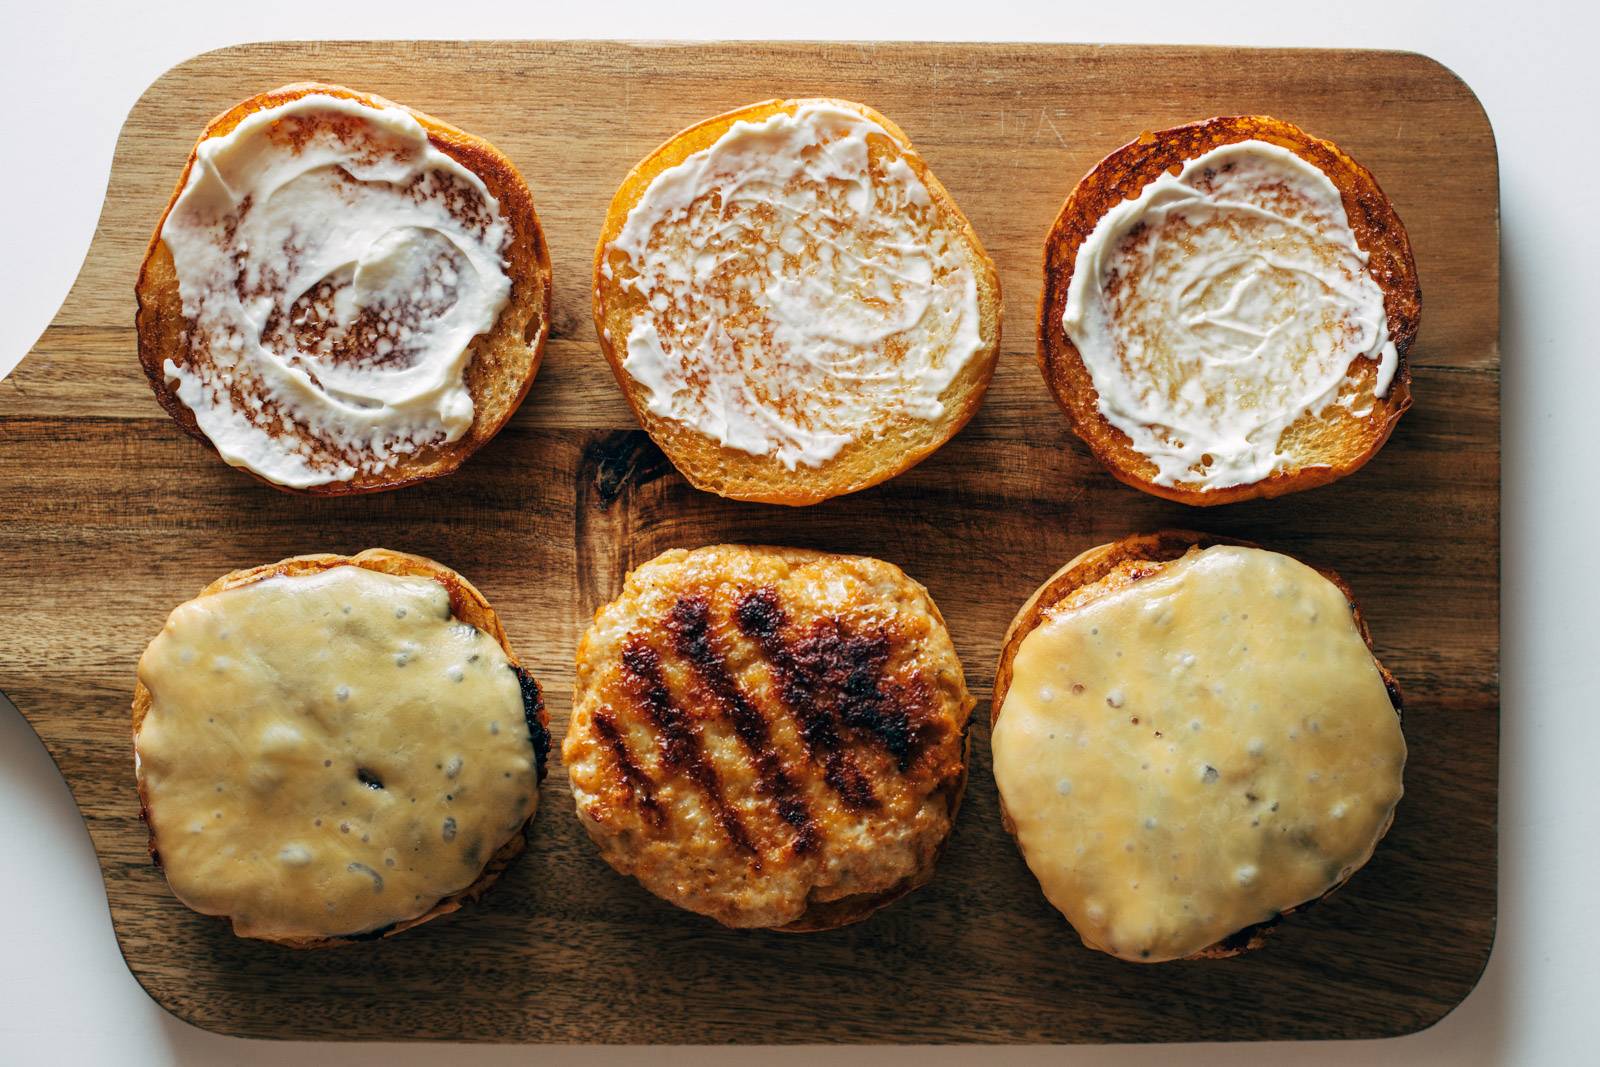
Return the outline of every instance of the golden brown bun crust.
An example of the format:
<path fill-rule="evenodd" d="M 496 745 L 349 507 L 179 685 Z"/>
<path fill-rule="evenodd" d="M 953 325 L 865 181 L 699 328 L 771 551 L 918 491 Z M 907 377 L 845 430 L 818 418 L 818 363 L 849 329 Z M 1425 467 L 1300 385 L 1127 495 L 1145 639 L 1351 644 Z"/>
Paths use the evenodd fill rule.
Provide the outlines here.
<path fill-rule="evenodd" d="M 998 356 L 1001 325 L 1001 291 L 998 273 L 961 209 L 916 152 L 906 134 L 885 116 L 862 104 L 827 98 L 768 100 L 701 121 L 672 137 L 632 169 L 611 202 L 595 252 L 594 314 L 599 344 L 639 423 L 694 487 L 735 499 L 800 506 L 868 488 L 896 476 L 930 455 L 964 427 L 981 405 Z M 822 467 L 789 470 L 773 456 L 757 456 L 726 446 L 692 428 L 647 411 L 647 394 L 622 367 L 629 327 L 644 298 L 621 287 L 619 274 L 608 280 L 602 272 L 607 247 L 620 235 L 628 214 L 658 175 L 713 144 L 738 121 L 757 122 L 807 103 L 832 104 L 859 112 L 883 127 L 897 144 L 902 157 L 927 189 L 944 228 L 964 248 L 977 285 L 982 346 L 942 395 L 946 413 L 938 420 L 917 420 L 889 437 L 851 442 Z"/>
<path fill-rule="evenodd" d="M 445 445 L 417 450 L 383 473 L 360 472 L 353 479 L 298 489 L 280 485 L 241 467 L 247 473 L 280 490 L 311 495 L 342 495 L 394 489 L 450 473 L 498 432 L 525 397 L 540 366 L 551 319 L 551 270 L 548 250 L 528 188 L 513 163 L 490 143 L 425 114 L 379 96 L 331 84 L 303 81 L 246 99 L 210 122 L 196 143 L 232 132 L 247 116 L 315 93 L 406 111 L 424 127 L 433 146 L 476 174 L 498 202 L 511 233 L 507 272 L 512 282 L 511 297 L 491 330 L 473 340 L 464 378 L 474 403 L 473 425 L 459 438 Z M 150 241 L 136 282 L 138 346 L 141 363 L 159 403 L 188 434 L 215 450 L 190 410 L 168 386 L 162 365 L 167 358 L 185 364 L 184 319 L 174 260 L 160 237 L 166 219 L 188 181 L 197 156 L 193 149 Z"/>
<path fill-rule="evenodd" d="M 499 643 L 512 667 L 521 667 L 495 611 L 480 591 L 458 573 L 425 557 L 383 549 L 370 549 L 353 556 L 318 554 L 291 557 L 278 562 L 234 571 L 211 582 L 197 594 L 197 598 L 248 585 L 274 577 L 311 575 L 347 564 L 402 577 L 424 577 L 438 582 L 446 588 L 454 617 L 481 630 Z M 478 878 L 469 887 L 439 901 L 423 914 L 375 932 L 352 937 L 310 938 L 260 938 L 291 948 L 328 948 L 387 938 L 456 910 L 466 903 L 475 901 L 492 885 L 526 845 L 525 833 L 533 814 L 492 854 Z M 137 681 L 132 706 L 132 735 L 136 742 L 153 697 L 142 681 Z M 152 860 L 160 866 L 158 843 L 148 817 L 146 792 L 142 779 L 138 781 L 141 819 L 149 832 L 149 850 Z M 537 714 L 541 728 L 548 729 L 548 715 L 540 699 Z"/>
<path fill-rule="evenodd" d="M 573 716 L 562 747 L 581 821 L 607 863 L 665 899 L 734 927 L 814 933 L 859 921 L 931 880 L 954 824 L 967 780 L 972 700 L 942 617 L 924 588 L 891 564 L 868 558 L 764 546 L 715 545 L 688 552 L 673 549 L 633 570 L 618 598 L 601 609 L 579 645 Z M 640 686 L 635 665 L 642 662 L 660 679 L 677 679 L 659 699 Z M 879 701 L 845 709 L 845 678 L 879 693 Z M 692 734 L 673 741 L 667 721 L 681 714 Z M 852 584 L 847 595 L 815 594 L 833 581 Z M 901 714 L 899 764 L 890 737 L 895 714 Z"/>
<path fill-rule="evenodd" d="M 1156 133 L 1145 133 L 1099 162 L 1069 195 L 1046 240 L 1038 332 L 1038 358 L 1045 381 L 1072 424 L 1073 430 L 1115 477 L 1129 485 L 1161 497 L 1193 505 L 1213 505 L 1282 494 L 1327 484 L 1360 468 L 1380 450 L 1411 401 L 1407 353 L 1415 339 L 1420 319 L 1421 293 L 1409 239 L 1398 215 L 1370 172 L 1329 141 L 1317 139 L 1292 124 L 1267 116 L 1216 117 Z M 1325 412 L 1322 420 L 1304 419 L 1285 433 L 1302 435 L 1305 451 L 1328 465 L 1289 467 L 1257 482 L 1203 491 L 1183 485 L 1155 485 L 1156 466 L 1099 412 L 1093 382 L 1062 322 L 1078 249 L 1105 213 L 1123 200 L 1134 198 L 1147 183 L 1218 146 L 1256 139 L 1286 148 L 1324 172 L 1338 189 L 1358 246 L 1370 255 L 1368 271 L 1383 291 L 1390 335 L 1400 359 L 1387 397 L 1374 398 L 1371 415 L 1357 419 L 1342 411 Z M 1359 357 L 1352 365 L 1352 375 L 1369 383 L 1377 371 L 1372 361 Z"/>
<path fill-rule="evenodd" d="M 1157 573 L 1192 550 L 1223 544 L 1257 549 L 1263 546 L 1244 540 L 1189 531 L 1168 529 L 1149 534 L 1138 534 L 1084 551 L 1046 580 L 1015 616 L 1005 635 L 996 674 L 990 718 L 991 730 L 999 718 L 1013 675 L 1013 664 L 1023 639 L 1043 622 L 1052 609 L 1074 608 Z M 1288 913 L 1305 909 L 1333 894 L 1346 883 L 1341 880 L 1318 898 L 1286 911 L 1271 921 L 1249 926 L 1186 958 L 1207 959 L 1231 957 L 1262 946 L 1267 935 Z M 1372 636 L 1349 587 L 1336 572 L 1314 568 L 1344 594 L 1359 634 L 1372 652 Z M 1397 681 L 1373 653 L 1373 658 L 1398 716 L 1402 711 L 1402 698 Z M 1015 825 L 1000 798 L 1002 821 L 1007 832 L 1015 836 Z M 1378 835 L 1381 840 L 1392 822 L 1393 814 Z"/>

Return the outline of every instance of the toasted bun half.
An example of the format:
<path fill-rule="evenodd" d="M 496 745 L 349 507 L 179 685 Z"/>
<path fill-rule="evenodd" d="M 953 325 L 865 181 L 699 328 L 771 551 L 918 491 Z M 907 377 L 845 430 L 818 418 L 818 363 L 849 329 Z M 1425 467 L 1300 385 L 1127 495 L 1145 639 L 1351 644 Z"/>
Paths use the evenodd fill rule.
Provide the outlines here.
<path fill-rule="evenodd" d="M 1416 338 L 1420 317 L 1421 293 L 1410 243 L 1400 218 L 1370 172 L 1331 142 L 1316 138 L 1288 122 L 1264 115 L 1214 118 L 1141 136 L 1103 159 L 1073 188 L 1050 231 L 1044 248 L 1044 281 L 1038 322 L 1038 358 L 1045 381 L 1080 438 L 1115 477 L 1132 487 L 1190 505 L 1212 505 L 1282 494 L 1327 484 L 1360 468 L 1378 452 L 1411 402 L 1407 352 Z M 1377 363 L 1360 355 L 1353 360 L 1339 398 L 1356 400 L 1352 405 L 1330 404 L 1319 415 L 1305 414 L 1282 431 L 1278 446 L 1290 459 L 1266 477 L 1250 483 L 1203 488 L 1191 480 L 1157 485 L 1158 467 L 1100 412 L 1098 393 L 1082 357 L 1062 325 L 1079 251 L 1104 215 L 1164 173 L 1178 174 L 1184 163 L 1219 147 L 1243 141 L 1262 141 L 1288 150 L 1323 172 L 1339 192 L 1357 246 L 1369 256 L 1367 270 L 1382 292 L 1390 340 L 1398 353 L 1398 365 L 1385 396 L 1376 397 Z"/>
<path fill-rule="evenodd" d="M 1088 604 L 1104 596 L 1153 577 L 1190 552 L 1220 545 L 1261 548 L 1252 542 L 1184 530 L 1165 530 L 1154 533 L 1135 535 L 1082 552 L 1045 581 L 1015 616 L 1005 635 L 996 673 L 990 720 L 991 728 L 998 723 L 1013 681 L 1015 660 L 1022 641 L 1048 618 Z M 1353 870 L 1317 898 L 1285 910 L 1269 921 L 1251 924 L 1185 958 L 1210 959 L 1230 957 L 1260 947 L 1286 914 L 1305 909 L 1334 893 L 1345 884 Z M 1371 634 L 1347 584 L 1333 571 L 1317 569 L 1345 597 L 1360 637 L 1372 652 Z M 1373 654 L 1373 659 L 1397 717 L 1402 711 L 1402 699 L 1397 681 Z M 1015 838 L 1018 829 L 1002 798 L 1000 804 L 1003 826 Z M 1376 836 L 1381 840 L 1392 822 L 1392 812 Z"/>
<path fill-rule="evenodd" d="M 665 553 L 631 572 L 618 599 L 601 608 L 578 648 L 574 712 L 562 747 L 580 820 L 608 864 L 664 899 L 733 927 L 810 933 L 857 922 L 929 881 L 954 824 L 966 784 L 971 698 L 941 615 L 925 589 L 891 564 L 874 559 L 784 548 L 723 545 Z"/>
<path fill-rule="evenodd" d="M 1001 299 L 999 276 L 968 220 L 898 126 L 868 106 L 839 99 L 768 100 L 702 121 L 676 135 L 644 159 L 627 175 L 611 202 L 595 253 L 594 316 L 601 348 L 638 421 L 691 484 L 703 490 L 735 499 L 804 506 L 880 483 L 917 464 L 957 433 L 980 407 L 996 361 L 1000 337 Z M 651 314 L 650 294 L 641 291 L 627 256 L 611 246 L 623 232 L 630 214 L 659 176 L 714 145 L 738 123 L 758 123 L 781 114 L 792 114 L 805 105 L 837 106 L 877 124 L 887 136 L 874 133 L 868 140 L 873 181 L 903 164 L 925 188 L 933 218 L 931 232 L 954 249 L 975 282 L 979 346 L 937 398 L 942 413 L 929 419 L 897 411 L 874 419 L 830 457 L 817 464 L 786 465 L 775 453 L 758 454 L 726 445 L 694 425 L 650 410 L 651 393 L 623 367 L 635 323 Z M 866 350 L 874 357 L 883 356 L 893 337 Z M 744 277 L 731 283 L 757 277 L 747 261 L 738 268 Z M 788 419 L 793 412 L 779 408 L 777 416 Z"/>
<path fill-rule="evenodd" d="M 448 594 L 453 618 L 485 633 L 498 644 L 517 673 L 522 688 L 524 716 L 534 748 L 537 779 L 543 780 L 550 743 L 547 714 L 539 685 L 520 665 L 497 614 L 480 591 L 455 571 L 425 557 L 383 549 L 370 549 L 351 556 L 318 554 L 290 557 L 279 562 L 235 571 L 214 580 L 196 595 L 201 598 L 275 578 L 308 576 L 346 565 L 403 577 L 428 578 L 442 585 Z M 479 876 L 467 888 L 438 900 L 422 914 L 373 931 L 353 936 L 260 938 L 291 948 L 328 948 L 387 938 L 456 910 L 482 896 L 526 846 L 526 830 L 533 817 L 532 813 L 491 851 Z M 132 735 L 137 752 L 140 733 L 153 702 L 152 692 L 140 681 L 136 683 L 132 706 Z M 161 866 L 161 845 L 150 817 L 150 801 L 142 772 L 137 777 L 141 817 L 149 831 L 149 851 L 153 862 Z M 535 789 L 532 800 L 536 810 L 538 795 Z"/>
<path fill-rule="evenodd" d="M 341 495 L 395 489 L 452 472 L 499 431 L 526 395 L 540 367 L 551 316 L 551 269 L 548 249 L 527 186 L 513 163 L 490 143 L 424 113 L 378 96 L 331 84 L 304 81 L 248 98 L 209 122 L 179 177 L 171 200 L 156 225 L 136 282 L 138 347 L 141 363 L 159 403 L 188 434 L 215 448 L 162 369 L 169 359 L 182 368 L 195 359 L 173 256 L 162 239 L 162 229 L 190 178 L 201 142 L 228 134 L 249 116 L 315 93 L 352 100 L 377 108 L 406 110 L 426 131 L 431 145 L 479 177 L 497 202 L 511 236 L 504 260 L 512 291 L 491 330 L 472 339 L 463 378 L 474 405 L 471 426 L 454 441 L 421 447 L 379 472 L 359 471 L 350 478 L 296 489 L 261 476 L 247 466 L 239 468 L 276 488 L 313 495 Z"/>

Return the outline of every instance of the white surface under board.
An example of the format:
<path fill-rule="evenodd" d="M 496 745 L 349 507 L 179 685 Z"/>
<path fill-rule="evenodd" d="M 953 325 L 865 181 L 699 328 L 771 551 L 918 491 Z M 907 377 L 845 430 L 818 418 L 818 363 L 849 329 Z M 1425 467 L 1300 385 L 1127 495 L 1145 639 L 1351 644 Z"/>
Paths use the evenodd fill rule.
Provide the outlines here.
<path fill-rule="evenodd" d="M 240 41 L 295 37 L 490 38 L 595 37 L 1022 40 L 1367 47 L 1419 50 L 1454 68 L 1481 97 L 1497 134 L 1502 172 L 1504 415 L 1501 905 L 1498 944 L 1481 985 L 1459 1009 L 1426 1033 L 1385 1042 L 1052 1049 L 830 1050 L 830 1062 L 937 1065 L 962 1062 L 1081 1064 L 1568 1064 L 1600 1061 L 1592 1031 L 1600 996 L 1600 924 L 1594 918 L 1600 863 L 1600 630 L 1594 619 L 1600 592 L 1590 533 L 1600 522 L 1594 474 L 1600 393 L 1600 227 L 1593 189 L 1600 165 L 1594 129 L 1596 17 L 1587 3 L 1357 0 L 1227 4 L 1186 2 L 904 4 L 807 0 L 765 5 L 670 1 L 548 5 L 477 0 L 300 5 L 41 0 L 0 5 L 0 99 L 6 103 L 0 152 L 5 254 L 0 256 L 0 375 L 9 370 L 54 315 L 90 242 L 120 122 L 138 95 L 163 70 L 197 52 Z M 173 1019 L 147 999 L 121 963 L 89 841 L 62 781 L 18 714 L 0 708 L 0 1063 L 235 1064 L 611 1064 L 626 1059 L 707 1064 L 812 1062 L 816 1051 L 543 1049 L 249 1042 L 205 1033 Z M 4 516 L 0 515 L 0 567 L 6 566 Z"/>

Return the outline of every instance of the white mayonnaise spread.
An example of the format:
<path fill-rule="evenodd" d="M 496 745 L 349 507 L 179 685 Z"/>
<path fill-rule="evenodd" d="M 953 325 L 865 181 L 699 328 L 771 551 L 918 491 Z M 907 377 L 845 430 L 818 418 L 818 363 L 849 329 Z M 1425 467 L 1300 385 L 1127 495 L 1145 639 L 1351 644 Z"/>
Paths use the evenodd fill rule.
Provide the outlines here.
<path fill-rule="evenodd" d="M 455 441 L 472 425 L 473 403 L 463 378 L 472 339 L 493 327 L 512 290 L 503 259 L 511 235 L 494 198 L 477 175 L 431 145 L 424 127 L 402 110 L 317 93 L 248 116 L 230 133 L 201 142 L 189 178 L 160 231 L 175 264 L 189 339 L 187 362 L 165 361 L 164 375 L 225 460 L 287 487 L 309 487 L 383 471 L 422 447 Z"/>
<path fill-rule="evenodd" d="M 757 122 L 739 121 L 713 144 L 658 175 L 631 210 L 619 235 L 607 248 L 600 270 L 647 301 L 628 333 L 623 367 L 647 392 L 650 412 L 691 426 L 728 447 L 780 460 L 786 467 L 823 465 L 851 441 L 871 437 L 898 419 L 936 420 L 944 411 L 941 395 L 983 344 L 975 278 L 963 246 L 946 233 L 927 189 L 883 126 L 856 111 L 830 103 L 807 103 Z M 887 150 L 876 162 L 869 151 L 869 137 Z"/>
<path fill-rule="evenodd" d="M 1340 395 L 1358 359 L 1377 363 L 1373 395 L 1386 396 L 1399 360 L 1389 336 L 1383 293 L 1367 270 L 1368 255 L 1357 246 L 1338 190 L 1322 171 L 1281 146 L 1246 140 L 1214 149 L 1185 163 L 1178 176 L 1166 172 L 1105 214 L 1078 251 L 1062 324 L 1093 380 L 1101 414 L 1158 468 L 1154 483 L 1210 490 L 1260 481 L 1285 464 L 1281 435 L 1304 414 L 1318 415 L 1335 402 L 1353 406 L 1356 392 Z"/>

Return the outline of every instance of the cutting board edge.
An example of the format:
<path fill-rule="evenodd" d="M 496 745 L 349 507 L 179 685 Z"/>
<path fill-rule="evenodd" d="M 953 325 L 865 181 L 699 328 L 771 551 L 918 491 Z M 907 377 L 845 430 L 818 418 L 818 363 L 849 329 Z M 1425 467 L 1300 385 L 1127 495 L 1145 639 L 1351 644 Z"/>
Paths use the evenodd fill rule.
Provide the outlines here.
<path fill-rule="evenodd" d="M 273 48 L 301 44 L 339 47 L 344 46 L 408 44 L 480 44 L 512 47 L 534 44 L 569 47 L 593 46 L 648 50 L 667 49 L 689 52 L 709 45 L 748 44 L 756 45 L 855 44 L 849 41 L 809 42 L 652 41 L 646 40 L 482 40 L 440 39 L 436 41 L 318 41 L 266 40 L 238 43 L 204 51 L 173 65 L 152 81 L 130 107 L 120 127 L 100 211 L 90 243 L 67 294 L 44 332 L 56 327 L 59 319 L 72 307 L 86 268 L 101 244 L 112 192 L 127 147 L 131 142 L 130 120 L 173 76 L 210 62 L 231 61 Z M 912 50 L 919 47 L 1004 49 L 1011 48 L 1035 50 L 1055 48 L 1093 50 L 1108 48 L 1123 52 L 1147 52 L 1152 54 L 1238 52 L 1302 53 L 1311 56 L 1366 54 L 1408 57 L 1438 69 L 1459 87 L 1476 106 L 1494 158 L 1495 239 L 1499 244 L 1499 182 L 1498 149 L 1492 123 L 1475 92 L 1454 70 L 1424 53 L 1404 50 L 1315 48 L 1236 48 L 1224 45 L 1096 45 L 1088 43 L 897 41 L 893 42 L 858 42 L 883 50 Z M 130 960 L 124 942 L 124 926 L 116 921 L 108 900 L 119 951 L 134 978 L 150 998 L 176 1019 L 218 1034 L 288 1040 L 292 1035 L 242 1026 L 233 1027 L 196 1012 L 185 1011 L 179 1003 L 169 1002 L 148 984 L 145 973 Z M 1394 1037 L 1426 1030 L 1446 1017 L 1473 993 L 1494 950 L 1498 925 L 1498 893 L 1495 889 L 1496 907 L 1489 917 L 1490 925 L 1477 975 L 1452 1003 L 1431 1018 L 1425 1016 L 1384 1033 L 1364 1031 L 1362 1036 Z M 77 801 L 77 792 L 71 777 L 63 772 L 54 747 L 40 735 L 33 716 L 12 701 L 46 749 L 71 793 L 92 839 L 97 839 L 97 832 Z M 1499 375 L 1502 356 L 1500 344 L 1500 293 L 1495 291 L 1494 374 Z M 111 874 L 111 863 L 97 843 L 96 852 L 103 880 Z M 450 1036 L 409 1038 L 428 1041 L 458 1041 L 472 1038 Z M 30 358 L 40 343 L 36 340 L 19 363 Z M 1495 541 L 1498 552 L 1501 531 L 1497 520 Z M 359 1037 L 342 1038 L 327 1034 L 326 1039 L 363 1040 Z M 842 1037 L 836 1043 L 856 1043 L 856 1039 Z M 1497 444 L 1502 436 L 1498 423 L 1494 429 Z M 1101 1043 L 1092 1038 L 1079 1043 Z M 997 1044 L 1001 1041 L 985 1041 L 981 1044 Z"/>

